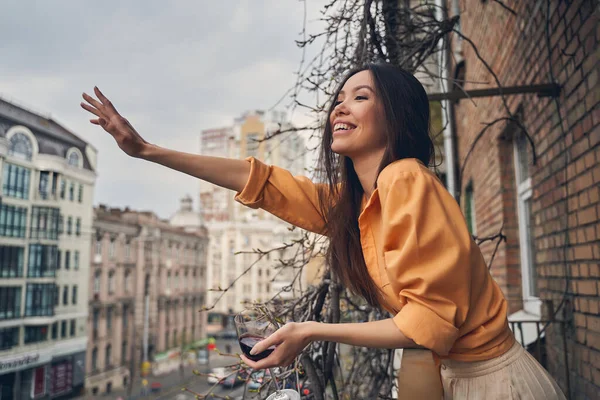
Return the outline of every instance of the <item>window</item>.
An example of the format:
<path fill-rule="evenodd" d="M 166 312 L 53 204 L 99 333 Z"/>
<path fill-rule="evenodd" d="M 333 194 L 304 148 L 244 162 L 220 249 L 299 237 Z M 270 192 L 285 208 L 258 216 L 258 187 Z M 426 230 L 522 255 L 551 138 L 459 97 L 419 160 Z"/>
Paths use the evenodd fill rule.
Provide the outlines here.
<path fill-rule="evenodd" d="M 55 288 L 54 299 L 54 305 L 55 307 L 59 306 L 60 302 L 60 290 L 58 285 L 57 284 Z"/>
<path fill-rule="evenodd" d="M 56 285 L 54 284 L 27 284 L 26 293 L 25 316 L 50 316 L 54 315 L 54 304 Z"/>
<path fill-rule="evenodd" d="M 93 323 L 92 327 L 93 333 L 93 338 L 96 339 L 97 337 L 98 328 L 100 311 L 97 308 L 93 310 Z"/>
<path fill-rule="evenodd" d="M 67 219 L 67 234 L 70 235 L 72 234 L 72 218 L 70 215 Z"/>
<path fill-rule="evenodd" d="M 63 305 L 68 305 L 68 285 L 64 285 L 66 286 L 63 286 L 63 299 L 62 301 Z"/>
<path fill-rule="evenodd" d="M 69 199 L 70 201 L 74 201 L 74 196 L 75 184 L 74 182 L 70 182 L 69 187 Z"/>
<path fill-rule="evenodd" d="M 125 271 L 124 284 L 124 292 L 127 293 L 129 292 L 130 288 L 131 274 L 130 270 L 126 270 L 128 271 Z"/>
<path fill-rule="evenodd" d="M 101 256 L 102 252 L 102 243 L 101 239 L 96 239 L 95 246 L 95 255 L 100 256 Z"/>
<path fill-rule="evenodd" d="M 68 321 L 64 320 L 62 321 L 61 322 L 61 338 L 66 338 L 67 336 L 67 322 Z"/>
<path fill-rule="evenodd" d="M 472 182 L 470 182 L 467 186 L 465 190 L 465 208 L 464 212 L 467 224 L 468 229 L 471 235 L 476 235 L 475 209 L 474 198 L 474 194 Z"/>
<path fill-rule="evenodd" d="M 78 270 L 79 268 L 79 262 L 80 254 L 78 250 L 74 251 L 74 255 L 73 264 L 75 270 Z"/>
<path fill-rule="evenodd" d="M 68 251 L 65 251 L 65 269 L 68 270 L 70 269 L 70 260 L 71 258 L 70 251 L 66 250 Z"/>
<path fill-rule="evenodd" d="M 0 236 L 15 237 L 25 238 L 26 226 L 27 208 L 14 206 L 5 204 L 0 205 Z"/>
<path fill-rule="evenodd" d="M 59 249 L 57 252 L 57 259 L 56 266 L 57 270 L 61 268 L 61 252 Z"/>
<path fill-rule="evenodd" d="M 93 289 L 93 293 L 95 294 L 99 294 L 100 292 L 100 283 L 101 273 L 98 269 L 96 272 L 94 276 Z"/>
<path fill-rule="evenodd" d="M 79 167 L 80 159 L 78 154 L 74 151 L 73 151 L 69 154 L 68 159 L 68 163 L 70 166 Z"/>
<path fill-rule="evenodd" d="M 519 132 L 513 141 L 514 149 L 515 171 L 517 187 L 517 201 L 519 229 L 523 294 L 524 308 L 527 311 L 536 315 L 540 315 L 540 310 L 541 304 L 538 297 L 537 279 L 534 261 L 534 248 L 532 240 L 531 215 L 531 207 L 532 187 L 529 166 L 530 162 L 529 155 L 530 144 L 525 133 Z"/>
<path fill-rule="evenodd" d="M 25 326 L 25 332 L 24 343 L 26 344 L 40 342 L 47 340 L 48 326 Z"/>
<path fill-rule="evenodd" d="M 109 343 L 106 347 L 105 353 L 105 366 L 107 366 L 107 367 L 112 365 L 112 347 Z"/>
<path fill-rule="evenodd" d="M 171 274 L 170 270 L 167 274 L 167 289 L 170 289 L 171 285 Z"/>
<path fill-rule="evenodd" d="M 2 188 L 4 196 L 27 200 L 29 197 L 29 188 L 31 171 L 27 168 L 5 162 L 3 169 L 3 181 Z"/>
<path fill-rule="evenodd" d="M 78 202 L 81 203 L 83 202 L 83 192 L 84 188 L 82 184 L 79 184 L 78 195 Z"/>
<path fill-rule="evenodd" d="M 109 256 L 110 258 L 114 258 L 115 254 L 115 239 L 113 238 L 111 238 L 109 245 Z"/>
<path fill-rule="evenodd" d="M 125 257 L 126 259 L 130 259 L 130 253 L 131 249 L 130 248 L 131 246 L 129 242 L 126 242 L 125 245 Z"/>
<path fill-rule="evenodd" d="M 108 292 L 109 294 L 113 294 L 115 290 L 115 273 L 114 271 L 110 271 L 108 277 Z"/>
<path fill-rule="evenodd" d="M 29 258 L 27 276 L 30 277 L 55 277 L 57 266 L 57 259 L 58 247 L 54 245 L 29 244 Z"/>
<path fill-rule="evenodd" d="M 54 322 L 56 323 L 53 323 L 51 329 L 52 339 L 55 340 L 58 338 L 58 322 Z"/>
<path fill-rule="evenodd" d="M 111 306 L 112 307 L 108 307 L 106 313 L 106 325 L 107 331 L 110 331 L 112 329 L 113 311 L 113 307 Z"/>
<path fill-rule="evenodd" d="M 73 337 L 75 336 L 76 332 L 76 321 L 77 320 L 73 319 L 70 322 L 70 336 Z"/>
<path fill-rule="evenodd" d="M 61 235 L 64 233 L 64 217 L 63 215 L 59 215 L 58 222 L 58 234 Z"/>
<path fill-rule="evenodd" d="M 59 224 L 59 208 L 41 207 L 32 206 L 30 235 L 31 238 L 42 239 L 58 240 Z"/>
<path fill-rule="evenodd" d="M 97 355 L 98 351 L 96 347 L 94 347 L 92 351 L 91 360 L 91 367 L 93 371 L 97 370 Z"/>
<path fill-rule="evenodd" d="M 0 320 L 11 319 L 20 317 L 21 313 L 21 287 L 16 287 L 0 287 Z"/>
<path fill-rule="evenodd" d="M 179 272 L 176 272 L 175 275 L 174 284 L 174 288 L 177 289 L 178 289 L 179 285 Z"/>
<path fill-rule="evenodd" d="M 173 332 L 173 347 L 176 347 L 178 344 L 178 339 L 177 335 L 178 335 L 177 329 L 176 328 Z"/>
<path fill-rule="evenodd" d="M 65 199 L 66 189 L 66 182 L 65 180 L 61 180 L 60 187 L 60 197 L 61 199 Z"/>
<path fill-rule="evenodd" d="M 122 327 L 123 331 L 126 331 L 128 327 L 129 307 L 127 304 L 123 305 L 123 314 Z"/>
<path fill-rule="evenodd" d="M 78 286 L 77 285 L 73 285 L 72 290 L 72 304 L 75 305 L 77 304 Z"/>
<path fill-rule="evenodd" d="M 40 171 L 39 179 L 38 192 L 41 199 L 48 199 L 50 194 L 50 172 L 48 171 Z"/>
<path fill-rule="evenodd" d="M 14 278 L 23 276 L 24 254 L 24 247 L 8 246 L 0 246 L 0 278 Z"/>
<path fill-rule="evenodd" d="M 122 343 L 121 352 L 121 358 L 123 362 L 126 362 L 127 360 L 127 341 L 125 341 Z"/>
<path fill-rule="evenodd" d="M 10 139 L 9 149 L 8 154 L 16 158 L 30 161 L 32 158 L 33 148 L 32 143 L 29 137 L 25 133 L 19 132 L 13 135 Z"/>
<path fill-rule="evenodd" d="M 80 236 L 81 234 L 81 218 L 77 217 L 76 220 L 75 230 L 75 234 L 76 236 Z"/>

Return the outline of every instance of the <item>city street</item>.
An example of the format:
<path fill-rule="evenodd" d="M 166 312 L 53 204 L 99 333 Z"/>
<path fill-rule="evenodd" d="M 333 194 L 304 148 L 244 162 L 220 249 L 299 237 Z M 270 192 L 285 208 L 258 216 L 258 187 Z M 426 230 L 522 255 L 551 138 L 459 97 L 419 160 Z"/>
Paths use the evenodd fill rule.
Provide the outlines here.
<path fill-rule="evenodd" d="M 193 400 L 195 395 L 183 391 L 182 388 L 188 388 L 197 393 L 206 395 L 214 385 L 207 382 L 207 377 L 194 375 L 192 370 L 197 370 L 204 373 L 208 372 L 212 368 L 230 365 L 234 363 L 235 359 L 218 355 L 217 353 L 211 352 L 210 358 L 210 362 L 208 366 L 189 366 L 185 368 L 183 380 L 178 370 L 167 375 L 157 376 L 150 376 L 146 378 L 150 385 L 155 382 L 159 382 L 163 388 L 159 392 L 150 394 L 146 396 L 142 396 L 141 391 L 141 379 L 139 376 L 135 378 L 132 392 L 128 399 L 126 390 L 122 390 L 114 391 L 109 394 L 97 395 L 88 395 L 79 398 L 88 400 L 97 399 L 116 399 L 120 397 L 124 399 L 135 400 L 149 399 L 156 400 Z M 243 394 L 244 386 L 241 385 L 233 389 L 228 389 L 219 385 L 211 391 L 216 395 L 224 397 L 228 396 L 233 399 Z M 236 340 L 217 340 L 217 348 L 223 352 L 226 345 L 230 344 L 233 352 L 239 352 L 239 346 Z M 251 396 L 247 396 L 246 399 L 251 399 Z"/>

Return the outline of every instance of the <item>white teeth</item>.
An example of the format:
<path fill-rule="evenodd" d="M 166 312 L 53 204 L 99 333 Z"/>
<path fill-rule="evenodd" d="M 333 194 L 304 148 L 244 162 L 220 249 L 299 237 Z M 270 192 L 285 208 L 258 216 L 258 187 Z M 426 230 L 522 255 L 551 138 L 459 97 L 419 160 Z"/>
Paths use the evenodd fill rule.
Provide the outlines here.
<path fill-rule="evenodd" d="M 343 130 L 349 130 L 355 128 L 351 126 L 344 123 L 336 123 L 334 127 L 334 131 Z"/>

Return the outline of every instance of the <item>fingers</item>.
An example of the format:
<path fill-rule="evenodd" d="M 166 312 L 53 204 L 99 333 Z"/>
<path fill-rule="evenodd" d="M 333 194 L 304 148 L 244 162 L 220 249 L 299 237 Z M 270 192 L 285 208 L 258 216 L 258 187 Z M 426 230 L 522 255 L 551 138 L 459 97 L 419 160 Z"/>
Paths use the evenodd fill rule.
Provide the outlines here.
<path fill-rule="evenodd" d="M 103 110 L 104 108 L 103 104 L 99 102 L 95 99 L 86 93 L 83 93 L 82 95 L 85 100 L 99 111 Z"/>
<path fill-rule="evenodd" d="M 101 118 L 105 116 L 98 110 L 98 109 L 91 106 L 82 102 L 81 104 L 80 102 L 81 107 L 91 113 Z"/>
<path fill-rule="evenodd" d="M 102 103 L 105 106 L 116 113 L 118 113 L 116 109 L 110 101 L 104 95 L 99 89 L 99 88 L 95 86 L 94 89 L 95 94 Z"/>
<path fill-rule="evenodd" d="M 270 336 L 261 341 L 254 345 L 250 353 L 251 355 L 255 355 L 260 353 L 266 350 L 270 347 L 279 343 L 274 343 L 275 340 L 274 335 L 270 335 Z"/>

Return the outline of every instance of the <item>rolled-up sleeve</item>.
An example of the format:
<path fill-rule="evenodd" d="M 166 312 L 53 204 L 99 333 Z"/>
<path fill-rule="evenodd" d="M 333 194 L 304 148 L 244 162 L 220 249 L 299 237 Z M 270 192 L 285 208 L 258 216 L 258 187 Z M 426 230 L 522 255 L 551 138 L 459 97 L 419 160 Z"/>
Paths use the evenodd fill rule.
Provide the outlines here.
<path fill-rule="evenodd" d="M 377 182 L 382 209 L 383 231 L 383 248 L 387 274 L 392 288 L 403 306 L 393 319 L 400 331 L 416 343 L 429 349 L 442 356 L 446 356 L 459 336 L 459 328 L 465 320 L 468 312 L 471 287 L 470 271 L 471 239 L 458 204 L 434 176 L 422 171 L 398 171 Z"/>
<path fill-rule="evenodd" d="M 319 190 L 325 190 L 325 186 L 313 183 L 308 177 L 294 176 L 287 170 L 273 166 L 267 165 L 252 157 L 246 159 L 251 165 L 249 178 L 243 190 L 235 195 L 235 200 L 251 208 L 261 208 L 289 223 L 312 232 L 324 234 L 324 219 L 320 210 L 319 195 Z"/>

